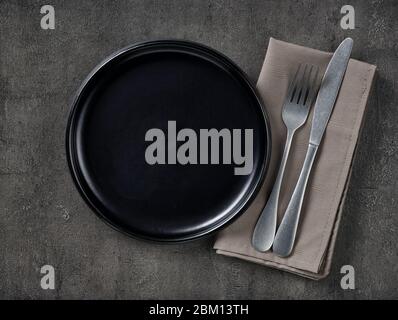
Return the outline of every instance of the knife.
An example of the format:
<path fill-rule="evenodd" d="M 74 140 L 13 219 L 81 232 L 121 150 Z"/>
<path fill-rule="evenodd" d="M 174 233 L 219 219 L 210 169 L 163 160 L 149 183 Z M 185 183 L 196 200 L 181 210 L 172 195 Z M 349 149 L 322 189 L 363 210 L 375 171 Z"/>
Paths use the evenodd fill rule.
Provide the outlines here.
<path fill-rule="evenodd" d="M 339 46 L 333 55 L 324 74 L 314 108 L 314 112 L 308 148 L 300 175 L 281 223 L 276 234 L 273 245 L 273 252 L 277 255 L 283 257 L 289 256 L 293 248 L 303 200 L 307 183 L 316 154 L 324 133 L 335 103 L 349 60 L 353 44 L 352 38 L 346 38 Z"/>

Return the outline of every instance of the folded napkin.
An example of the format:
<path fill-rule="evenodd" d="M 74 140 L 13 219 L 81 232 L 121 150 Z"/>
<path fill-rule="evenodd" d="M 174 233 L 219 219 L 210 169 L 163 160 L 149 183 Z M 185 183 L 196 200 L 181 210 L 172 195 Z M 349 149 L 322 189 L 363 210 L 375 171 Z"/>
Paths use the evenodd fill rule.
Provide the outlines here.
<path fill-rule="evenodd" d="M 299 63 L 310 63 L 318 66 L 323 74 L 331 58 L 332 54 L 276 40 L 271 38 L 264 63 L 257 84 L 257 88 L 269 116 L 272 135 L 272 152 L 269 169 L 261 190 L 252 204 L 238 220 L 218 234 L 214 247 L 219 254 L 235 257 L 298 274 L 313 279 L 321 279 L 329 274 L 333 251 L 351 170 L 351 166 L 362 123 L 368 97 L 376 67 L 356 60 L 350 59 L 340 92 L 321 144 L 308 182 L 294 249 L 289 257 L 281 258 L 270 252 L 262 253 L 255 250 L 251 244 L 252 233 L 261 211 L 265 204 L 275 179 L 281 158 L 286 137 L 286 129 L 281 116 L 282 107 L 289 83 L 296 70 Z M 296 132 L 286 168 L 279 201 L 278 225 L 289 201 L 303 163 L 308 143 L 313 113 L 313 107 L 306 124 Z"/>

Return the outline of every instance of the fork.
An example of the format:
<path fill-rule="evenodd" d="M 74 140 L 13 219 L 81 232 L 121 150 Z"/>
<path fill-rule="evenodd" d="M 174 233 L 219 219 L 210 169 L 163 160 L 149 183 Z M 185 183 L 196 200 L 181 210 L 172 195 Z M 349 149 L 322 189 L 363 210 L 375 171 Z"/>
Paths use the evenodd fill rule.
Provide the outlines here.
<path fill-rule="evenodd" d="M 252 244 L 255 249 L 261 252 L 265 252 L 271 248 L 274 240 L 276 229 L 279 196 L 283 177 L 293 137 L 297 129 L 301 127 L 306 121 L 308 117 L 309 111 L 319 86 L 318 76 L 319 70 L 317 66 L 305 64 L 300 64 L 289 86 L 288 92 L 286 96 L 282 110 L 282 118 L 287 130 L 287 136 L 283 154 L 277 176 L 273 188 L 266 204 L 258 220 L 253 233 L 252 240 Z"/>

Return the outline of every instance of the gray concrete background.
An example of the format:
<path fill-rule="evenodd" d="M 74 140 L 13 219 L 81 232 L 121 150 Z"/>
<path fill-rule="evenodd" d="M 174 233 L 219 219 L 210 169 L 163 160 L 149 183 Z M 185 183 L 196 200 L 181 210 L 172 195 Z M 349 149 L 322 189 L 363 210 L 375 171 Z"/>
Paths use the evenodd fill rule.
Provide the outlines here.
<path fill-rule="evenodd" d="M 219 299 L 315 298 L 326 299 L 357 298 L 398 298 L 397 210 L 398 192 L 398 67 L 398 1 L 333 1 L 153 1 L 13 1 L 1 0 L 0 6 L 0 298 L 73 298 L 123 298 Z M 346 35 L 356 40 L 352 57 L 377 65 L 378 73 L 356 159 L 343 217 L 331 274 L 327 279 L 315 282 L 286 273 L 238 260 L 216 255 L 212 249 L 213 238 L 182 245 L 161 246 L 130 239 L 109 228 L 89 210 L 74 187 L 65 161 L 64 134 L 71 96 L 85 77 L 98 62 L 117 49 L 138 41 L 163 38 L 180 38 L 201 42 L 220 50 L 240 65 L 255 83 L 260 70 L 270 36 L 291 42 L 324 50 L 333 50 Z M 341 5 L 349 3 L 356 9 L 356 30 L 343 31 L 339 25 Z M 345 291 L 340 288 L 340 266 L 352 264 L 356 271 L 356 290 Z M 50 264 L 56 268 L 56 289 L 44 291 L 40 287 L 40 266 Z M 44 4 L 54 5 L 56 12 L 56 30 L 40 29 L 40 7 Z"/>

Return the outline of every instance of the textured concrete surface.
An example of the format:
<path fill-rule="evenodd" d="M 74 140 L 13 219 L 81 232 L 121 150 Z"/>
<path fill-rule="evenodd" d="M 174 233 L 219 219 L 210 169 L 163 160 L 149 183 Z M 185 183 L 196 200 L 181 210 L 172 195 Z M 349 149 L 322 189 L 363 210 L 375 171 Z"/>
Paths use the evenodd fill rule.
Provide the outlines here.
<path fill-rule="evenodd" d="M 353 298 L 398 298 L 398 252 L 397 248 L 398 162 L 398 1 L 348 1 L 356 10 L 356 30 L 344 31 L 339 27 L 340 9 L 347 1 L 170 1 L 62 1 L 50 0 L 45 3 L 55 6 L 56 30 L 40 29 L 40 8 L 44 1 L 1 0 L 0 8 L 0 298 L 172 298 L 254 298 L 311 298 L 330 299 Z M 355 41 L 353 57 L 378 65 L 378 73 L 355 162 L 331 274 L 326 280 L 315 282 L 276 270 L 217 255 L 211 250 L 213 238 L 182 245 L 161 246 L 130 239 L 109 228 L 90 211 L 80 197 L 71 180 L 65 159 L 64 134 L 71 96 L 85 77 L 98 62 L 113 51 L 137 41 L 162 38 L 180 38 L 202 42 L 223 52 L 239 64 L 254 82 L 259 73 L 270 36 L 323 50 L 333 50 L 344 36 L 351 36 Z M 356 289 L 345 291 L 340 288 L 340 267 L 346 264 L 354 265 L 356 272 Z M 40 287 L 40 267 L 45 264 L 54 265 L 56 273 L 56 289 L 44 291 Z"/>

